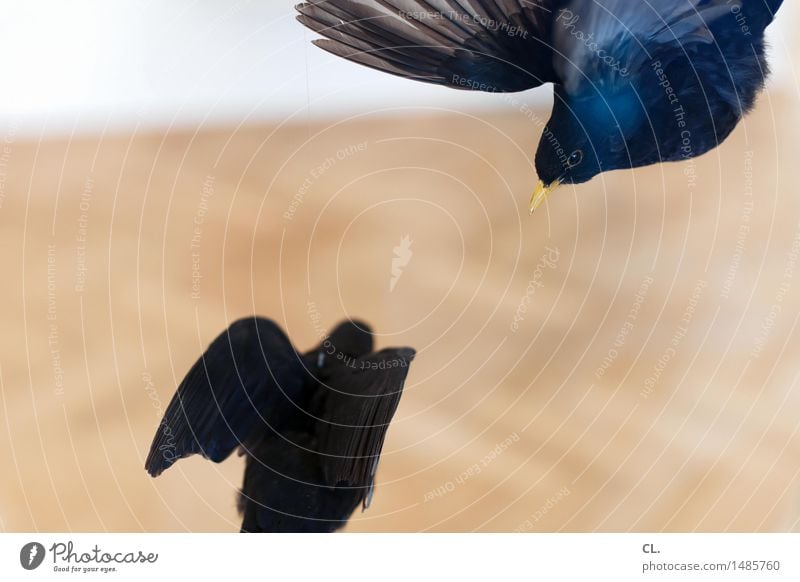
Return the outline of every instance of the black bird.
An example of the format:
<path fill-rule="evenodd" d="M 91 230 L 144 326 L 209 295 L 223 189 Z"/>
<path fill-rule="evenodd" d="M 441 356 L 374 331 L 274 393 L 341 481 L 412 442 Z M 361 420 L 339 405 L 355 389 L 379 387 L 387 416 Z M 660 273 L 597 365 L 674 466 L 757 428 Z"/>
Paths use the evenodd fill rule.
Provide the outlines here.
<path fill-rule="evenodd" d="M 350 321 L 342 323 L 317 347 L 301 356 L 278 325 L 269 320 L 253 317 L 237 321 L 218 337 L 188 373 L 168 407 L 152 443 L 144 468 L 155 478 L 181 458 L 198 453 L 215 462 L 222 462 L 238 447 L 247 458 L 244 481 L 239 500 L 243 532 L 332 532 L 344 526 L 359 503 L 366 509 L 371 501 L 376 470 L 387 430 L 398 405 L 414 351 L 410 348 L 386 349 L 374 354 L 372 332 L 366 324 Z"/>
<path fill-rule="evenodd" d="M 423 0 L 318 0 L 297 5 L 301 23 L 328 38 L 314 41 L 321 48 L 352 61 L 399 76 L 460 89 L 499 92 L 523 91 L 549 82 L 554 84 L 555 99 L 551 118 L 545 126 L 534 161 L 541 181 L 531 201 L 532 212 L 558 184 L 585 182 L 602 172 L 694 158 L 720 145 L 754 103 L 768 73 L 765 51 L 764 32 L 783 0 Z"/>

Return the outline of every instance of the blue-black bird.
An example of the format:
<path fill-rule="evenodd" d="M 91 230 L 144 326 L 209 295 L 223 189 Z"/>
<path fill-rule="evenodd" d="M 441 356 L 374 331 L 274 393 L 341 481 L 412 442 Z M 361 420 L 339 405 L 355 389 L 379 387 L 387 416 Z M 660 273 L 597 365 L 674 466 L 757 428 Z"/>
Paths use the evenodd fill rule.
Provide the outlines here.
<path fill-rule="evenodd" d="M 181 458 L 197 454 L 219 463 L 237 449 L 248 458 L 238 506 L 243 518 L 241 532 L 332 532 L 344 526 L 360 503 L 365 510 L 371 501 L 376 471 L 387 430 L 397 408 L 415 351 L 409 348 L 386 349 L 373 354 L 372 330 L 365 323 L 349 321 L 340 324 L 321 344 L 305 354 L 298 353 L 280 327 L 270 320 L 254 317 L 235 322 L 215 340 L 182 381 L 166 411 L 152 443 L 144 468 L 155 478 Z"/>
<path fill-rule="evenodd" d="M 583 183 L 602 172 L 694 158 L 714 148 L 724 140 L 753 105 L 768 73 L 763 34 L 783 0 L 451 0 L 317 0 L 297 5 L 301 23 L 325 37 L 314 44 L 338 56 L 394 75 L 460 89 L 513 93 L 553 82 L 555 97 L 551 118 L 545 125 L 534 161 L 540 181 L 531 202 L 532 212 L 557 185 Z"/>

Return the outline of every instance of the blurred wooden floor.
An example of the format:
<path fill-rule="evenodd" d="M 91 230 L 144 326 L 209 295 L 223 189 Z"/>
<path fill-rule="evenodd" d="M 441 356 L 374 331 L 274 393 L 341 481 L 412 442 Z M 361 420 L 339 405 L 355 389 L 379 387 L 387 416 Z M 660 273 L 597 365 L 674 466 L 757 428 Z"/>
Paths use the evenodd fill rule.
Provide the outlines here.
<path fill-rule="evenodd" d="M 375 504 L 351 523 L 349 531 L 783 531 L 795 528 L 800 509 L 799 273 L 800 224 L 796 130 L 800 125 L 797 103 L 769 95 L 723 147 L 695 163 L 615 173 L 578 188 L 565 188 L 531 219 L 525 209 L 535 178 L 530 162 L 542 128 L 522 110 L 502 114 L 442 115 L 430 110 L 388 119 L 366 116 L 337 123 L 32 142 L 9 136 L 0 145 L 0 250 L 5 276 L 0 292 L 4 313 L 0 344 L 0 466 L 0 526 L 7 531 L 236 531 L 234 493 L 242 478 L 240 458 L 218 466 L 193 458 L 154 481 L 141 468 L 152 434 L 177 382 L 211 339 L 233 319 L 254 312 L 279 320 L 303 349 L 346 314 L 367 319 L 380 334 L 379 345 L 413 345 L 420 351 L 383 456 Z M 412 239 L 410 261 L 391 292 L 393 250 L 406 235 Z"/>

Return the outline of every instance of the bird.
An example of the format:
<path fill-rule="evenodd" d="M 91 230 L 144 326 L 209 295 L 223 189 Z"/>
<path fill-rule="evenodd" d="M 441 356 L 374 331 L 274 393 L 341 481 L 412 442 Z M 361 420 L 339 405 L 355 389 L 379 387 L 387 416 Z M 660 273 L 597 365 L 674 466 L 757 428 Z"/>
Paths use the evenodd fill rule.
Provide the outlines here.
<path fill-rule="evenodd" d="M 325 38 L 312 41 L 319 47 L 344 59 L 401 77 L 458 89 L 503 93 L 524 91 L 552 82 L 554 101 L 551 117 L 543 126 L 534 161 L 539 181 L 529 205 L 532 214 L 560 184 L 583 184 L 603 172 L 692 159 L 719 146 L 753 107 L 769 73 L 764 34 L 783 0 L 504 0 L 317 0 L 296 5 L 299 22 Z"/>
<path fill-rule="evenodd" d="M 181 459 L 197 453 L 214 462 L 222 462 L 236 449 L 246 457 L 244 477 L 237 504 L 242 519 L 241 532 L 300 532 L 331 533 L 343 527 L 360 504 L 365 511 L 372 500 L 376 472 L 386 434 L 399 403 L 415 351 L 410 348 L 389 348 L 374 353 L 372 329 L 362 321 L 344 320 L 310 352 L 298 353 L 278 323 L 255 315 L 234 322 L 214 340 L 179 385 L 157 429 L 144 468 L 155 478 Z"/>

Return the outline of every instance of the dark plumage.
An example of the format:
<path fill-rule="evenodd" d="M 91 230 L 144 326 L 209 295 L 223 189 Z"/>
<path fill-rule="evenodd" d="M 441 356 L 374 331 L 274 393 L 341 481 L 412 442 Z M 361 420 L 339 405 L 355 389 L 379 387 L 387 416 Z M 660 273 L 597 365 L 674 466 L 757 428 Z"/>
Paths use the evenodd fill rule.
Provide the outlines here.
<path fill-rule="evenodd" d="M 541 183 L 531 204 L 534 209 L 555 186 L 564 183 L 582 183 L 605 171 L 693 158 L 721 144 L 753 104 L 769 70 L 765 58 L 764 32 L 783 0 L 575 0 L 319 0 L 298 5 L 299 21 L 327 38 L 314 43 L 336 55 L 391 74 L 461 89 L 503 92 L 526 90 L 551 81 L 555 86 L 554 109 L 542 135 L 535 160 Z"/>
<path fill-rule="evenodd" d="M 155 478 L 182 457 L 198 454 L 220 463 L 238 447 L 247 458 L 244 482 L 239 500 L 243 532 L 332 532 L 344 526 L 358 505 L 369 506 L 377 467 L 386 433 L 400 399 L 410 363 L 416 353 L 411 348 L 387 349 L 373 354 L 372 332 L 364 323 L 343 322 L 322 344 L 304 355 L 297 353 L 282 330 L 272 321 L 255 317 L 239 320 L 219 336 L 187 374 L 168 407 L 152 443 L 144 468 Z"/>

